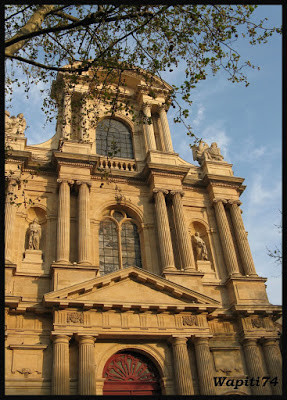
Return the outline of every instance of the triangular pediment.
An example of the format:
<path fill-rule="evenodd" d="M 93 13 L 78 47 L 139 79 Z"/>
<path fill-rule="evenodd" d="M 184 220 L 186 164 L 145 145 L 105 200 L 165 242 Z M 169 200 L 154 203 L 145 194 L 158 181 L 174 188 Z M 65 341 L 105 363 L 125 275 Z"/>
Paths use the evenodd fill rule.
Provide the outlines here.
<path fill-rule="evenodd" d="M 53 305 L 78 307 L 93 308 L 122 308 L 127 309 L 131 308 L 144 309 L 184 309 L 188 308 L 204 310 L 208 309 L 213 310 L 219 306 L 219 302 L 203 294 L 181 286 L 149 272 L 140 269 L 136 267 L 131 267 L 109 274 L 62 289 L 44 295 L 44 301 L 46 305 Z"/>

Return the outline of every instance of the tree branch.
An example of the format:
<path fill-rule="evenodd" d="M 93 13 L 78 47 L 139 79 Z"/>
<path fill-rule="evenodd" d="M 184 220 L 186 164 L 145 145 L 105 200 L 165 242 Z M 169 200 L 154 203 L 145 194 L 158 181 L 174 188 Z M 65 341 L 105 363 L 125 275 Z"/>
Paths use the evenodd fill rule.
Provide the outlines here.
<path fill-rule="evenodd" d="M 33 14 L 26 24 L 21 28 L 19 32 L 6 42 L 10 42 L 9 46 L 8 44 L 7 54 L 12 55 L 21 49 L 24 45 L 26 41 L 25 35 L 26 36 L 38 30 L 47 15 L 55 6 L 53 5 L 44 5 L 39 7 L 37 11 Z"/>
<path fill-rule="evenodd" d="M 12 38 L 7 40 L 5 43 L 5 47 L 9 47 L 16 43 L 20 41 L 26 40 L 31 38 L 49 33 L 57 32 L 65 30 L 70 30 L 80 26 L 83 27 L 99 22 L 102 20 L 107 23 L 108 22 L 112 22 L 116 21 L 129 19 L 134 18 L 140 16 L 150 16 L 155 14 L 150 12 L 146 12 L 133 14 L 129 14 L 124 16 L 118 17 L 104 18 L 102 17 L 106 14 L 101 11 L 89 15 L 83 19 L 73 23 L 44 29 L 36 31 L 31 31 L 25 34 L 21 35 L 22 28 L 19 33 Z M 20 49 L 18 48 L 13 54 Z"/>
<path fill-rule="evenodd" d="M 79 19 L 71 15 L 65 13 L 61 11 L 56 11 L 50 14 L 61 16 L 60 17 L 67 19 L 71 21 L 76 22 L 80 21 Z"/>
<path fill-rule="evenodd" d="M 60 72 L 79 72 L 84 70 L 84 68 L 73 68 L 55 67 L 51 66 L 39 63 L 39 62 L 34 61 L 18 56 L 5 54 L 6 57 L 12 59 L 13 59 L 30 64 L 31 65 L 44 69 L 49 70 Z"/>

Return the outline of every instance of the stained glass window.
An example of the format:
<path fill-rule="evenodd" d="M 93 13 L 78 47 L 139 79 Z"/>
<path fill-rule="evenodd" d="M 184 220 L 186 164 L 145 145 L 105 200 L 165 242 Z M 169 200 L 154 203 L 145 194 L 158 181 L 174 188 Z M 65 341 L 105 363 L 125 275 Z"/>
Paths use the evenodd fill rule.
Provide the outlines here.
<path fill-rule="evenodd" d="M 105 220 L 100 222 L 99 239 L 99 244 L 100 266 L 100 271 L 101 275 L 103 275 L 115 271 L 119 269 L 119 264 L 118 241 L 118 235 L 116 229 L 116 225 L 113 221 L 109 220 Z"/>
<path fill-rule="evenodd" d="M 130 221 L 127 221 L 122 224 L 121 229 L 121 235 L 122 257 L 122 264 L 124 268 L 131 266 L 141 267 L 140 247 L 139 238 L 136 225 Z"/>
<path fill-rule="evenodd" d="M 100 274 L 103 275 L 124 268 L 135 266 L 142 268 L 141 259 L 140 243 L 137 225 L 124 212 L 120 211 L 112 210 L 109 218 L 105 218 L 100 224 L 99 237 Z"/>
<path fill-rule="evenodd" d="M 96 131 L 96 150 L 97 154 L 108 156 L 112 157 L 112 156 L 120 158 L 134 158 L 133 150 L 131 133 L 129 129 L 122 123 L 116 120 L 112 119 L 104 119 L 98 123 Z"/>

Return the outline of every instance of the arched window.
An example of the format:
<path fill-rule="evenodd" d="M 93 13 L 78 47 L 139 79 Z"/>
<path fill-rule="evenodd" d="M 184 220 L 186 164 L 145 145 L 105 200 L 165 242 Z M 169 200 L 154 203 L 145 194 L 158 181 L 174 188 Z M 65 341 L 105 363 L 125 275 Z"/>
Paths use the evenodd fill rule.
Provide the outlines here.
<path fill-rule="evenodd" d="M 96 150 L 97 154 L 108 156 L 112 157 L 113 156 L 121 158 L 134 158 L 131 133 L 129 129 L 122 123 L 116 120 L 108 118 L 99 122 L 97 126 L 96 133 Z"/>
<path fill-rule="evenodd" d="M 125 212 L 116 210 L 111 210 L 107 216 L 100 222 L 99 241 L 100 274 L 103 275 L 124 268 L 131 266 L 136 266 L 140 268 L 142 267 L 141 260 L 139 235 L 138 234 L 137 226 L 133 220 Z"/>

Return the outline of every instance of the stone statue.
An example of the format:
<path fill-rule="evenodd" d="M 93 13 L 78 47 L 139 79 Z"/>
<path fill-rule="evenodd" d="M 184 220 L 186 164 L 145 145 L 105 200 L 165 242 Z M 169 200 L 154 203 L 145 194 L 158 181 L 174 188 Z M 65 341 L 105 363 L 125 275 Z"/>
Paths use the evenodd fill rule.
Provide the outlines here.
<path fill-rule="evenodd" d="M 23 136 L 24 134 L 24 132 L 26 128 L 26 121 L 24 117 L 23 113 L 19 113 L 17 117 L 18 128 L 17 132 L 18 134 Z"/>
<path fill-rule="evenodd" d="M 202 260 L 206 261 L 208 260 L 208 256 L 207 249 L 206 245 L 203 239 L 200 237 L 198 232 L 196 232 L 194 236 L 194 241 L 196 246 L 197 260 Z"/>
<path fill-rule="evenodd" d="M 210 147 L 205 150 L 204 149 L 204 153 L 205 159 L 211 160 L 222 161 L 224 157 L 221 155 L 220 150 L 217 146 L 217 143 L 215 142 L 213 142 Z"/>
<path fill-rule="evenodd" d="M 36 221 L 36 219 L 35 218 L 31 224 L 30 222 L 29 231 L 30 231 L 29 238 L 29 242 L 28 247 L 29 245 L 29 250 L 39 250 L 40 241 L 41 231 L 41 227 Z"/>
<path fill-rule="evenodd" d="M 26 128 L 26 121 L 23 114 L 21 113 L 16 116 L 18 117 L 12 116 L 10 118 L 10 113 L 6 109 L 5 114 L 5 130 L 6 134 L 15 135 L 19 135 L 24 136 L 24 132 Z"/>
<path fill-rule="evenodd" d="M 193 158 L 194 160 L 199 162 L 200 166 L 204 160 L 221 161 L 222 161 L 224 157 L 221 154 L 216 142 L 213 142 L 210 147 L 204 141 L 200 141 L 198 146 L 194 145 L 192 147 L 193 154 Z"/>

